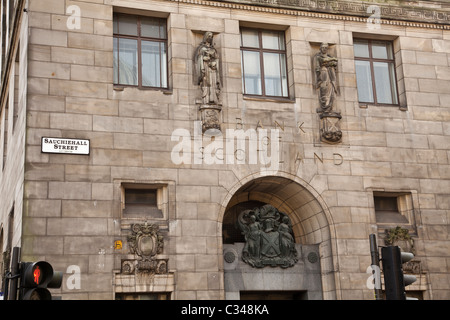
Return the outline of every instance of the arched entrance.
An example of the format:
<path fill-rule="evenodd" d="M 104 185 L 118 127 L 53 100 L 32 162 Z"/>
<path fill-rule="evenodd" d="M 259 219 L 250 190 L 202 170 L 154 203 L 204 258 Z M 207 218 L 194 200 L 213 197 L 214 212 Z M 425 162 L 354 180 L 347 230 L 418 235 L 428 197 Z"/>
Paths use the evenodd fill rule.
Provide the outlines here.
<path fill-rule="evenodd" d="M 332 238 L 329 221 L 331 219 L 325 205 L 313 188 L 303 181 L 293 177 L 271 176 L 251 177 L 241 185 L 232 190 L 224 208 L 222 224 L 224 257 L 225 295 L 227 299 L 240 299 L 244 298 L 261 299 L 265 297 L 285 299 L 334 299 L 336 295 L 333 267 Z M 238 226 L 239 217 L 243 216 L 242 211 L 263 207 L 269 205 L 277 209 L 281 215 L 287 215 L 290 220 L 289 224 L 295 241 L 295 247 L 298 254 L 298 261 L 294 266 L 282 268 L 282 264 L 269 266 L 252 266 L 243 261 L 242 257 L 247 240 Z M 268 235 L 264 233 L 261 239 L 262 246 Z M 277 235 L 272 232 L 272 238 Z M 280 223 L 280 219 L 275 223 Z"/>

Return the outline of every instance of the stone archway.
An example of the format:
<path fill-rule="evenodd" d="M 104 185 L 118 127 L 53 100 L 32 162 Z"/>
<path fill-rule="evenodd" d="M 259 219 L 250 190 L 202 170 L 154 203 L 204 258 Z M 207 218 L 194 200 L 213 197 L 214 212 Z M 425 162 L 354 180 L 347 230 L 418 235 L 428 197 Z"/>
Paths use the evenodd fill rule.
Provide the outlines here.
<path fill-rule="evenodd" d="M 291 221 L 296 244 L 302 252 L 303 262 L 307 268 L 308 261 L 304 259 L 315 260 L 311 253 L 317 253 L 317 258 L 320 258 L 320 268 L 314 272 L 320 272 L 321 292 L 321 299 L 336 299 L 336 288 L 333 258 L 333 244 L 335 238 L 332 231 L 331 217 L 325 204 L 315 190 L 305 182 L 297 177 L 271 176 L 252 176 L 243 181 L 230 192 L 223 209 L 222 220 L 225 224 L 227 220 L 227 214 L 235 208 L 242 208 L 246 205 L 263 204 L 269 204 L 288 215 Z M 229 244 L 224 244 L 224 267 L 225 277 L 232 271 L 226 270 L 234 267 L 229 263 L 231 255 L 226 252 L 231 248 Z M 275 272 L 274 268 L 269 268 L 263 271 L 265 275 Z M 227 280 L 225 279 L 225 294 L 227 295 Z M 235 299 L 237 294 L 228 296 Z M 246 274 L 252 270 L 245 270 Z M 255 275 L 256 279 L 261 276 Z M 229 290 L 238 290 L 234 288 Z"/>

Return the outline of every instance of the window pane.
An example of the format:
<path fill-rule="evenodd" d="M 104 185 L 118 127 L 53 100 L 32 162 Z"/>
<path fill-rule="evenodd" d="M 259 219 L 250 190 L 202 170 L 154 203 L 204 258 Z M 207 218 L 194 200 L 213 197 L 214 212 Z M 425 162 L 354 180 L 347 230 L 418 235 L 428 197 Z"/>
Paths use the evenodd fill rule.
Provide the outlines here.
<path fill-rule="evenodd" d="M 358 97 L 360 102 L 374 102 L 373 96 L 372 83 L 370 67 L 370 62 L 366 61 L 361 61 L 355 60 L 355 64 L 357 81 Z"/>
<path fill-rule="evenodd" d="M 160 43 L 161 57 L 161 87 L 166 88 L 168 87 L 167 80 L 167 52 L 166 43 Z"/>
<path fill-rule="evenodd" d="M 368 41 L 358 40 L 354 42 L 354 53 L 355 57 L 362 57 L 369 58 L 369 52 L 368 45 Z"/>
<path fill-rule="evenodd" d="M 264 61 L 264 68 L 265 94 L 268 96 L 287 96 L 287 80 L 285 64 L 285 54 L 268 53 L 264 53 L 263 57 Z"/>
<path fill-rule="evenodd" d="M 142 58 L 141 56 L 142 64 L 142 86 L 159 87 L 167 88 L 167 65 L 166 44 L 162 42 L 158 42 L 142 41 L 141 46 Z"/>
<path fill-rule="evenodd" d="M 395 74 L 395 67 L 394 63 L 389 63 L 389 74 L 391 83 L 392 93 L 392 102 L 393 104 L 397 104 L 399 103 L 398 98 L 397 84 Z"/>
<path fill-rule="evenodd" d="M 141 36 L 144 37 L 148 37 L 164 39 L 166 38 L 165 24 L 158 18 L 154 18 L 145 17 L 141 18 Z"/>
<path fill-rule="evenodd" d="M 137 65 L 138 59 L 137 44 L 137 40 L 125 39 L 117 39 L 115 43 L 118 47 L 118 51 L 116 47 L 114 50 L 117 54 L 114 57 L 118 60 L 114 62 L 114 65 L 118 67 L 118 82 L 116 83 L 127 85 L 138 85 L 138 72 Z"/>
<path fill-rule="evenodd" d="M 132 204 L 145 204 L 153 206 L 157 206 L 156 197 L 156 193 L 157 195 L 156 189 L 154 190 L 136 189 L 127 189 L 125 192 L 125 205 Z"/>
<path fill-rule="evenodd" d="M 161 210 L 157 208 L 157 190 L 133 189 L 126 189 L 125 192 L 125 206 L 123 212 L 125 216 L 132 217 L 145 217 L 162 218 L 163 214 Z"/>
<path fill-rule="evenodd" d="M 378 42 L 374 41 L 373 43 L 372 41 L 372 54 L 373 58 L 384 59 L 392 59 L 392 52 L 391 43 L 389 42 Z"/>
<path fill-rule="evenodd" d="M 280 76 L 281 71 L 280 66 L 279 55 L 272 53 L 264 53 L 263 60 L 264 58 L 264 73 L 265 87 L 266 95 L 273 96 L 281 96 L 281 74 Z"/>
<path fill-rule="evenodd" d="M 114 84 L 118 84 L 119 83 L 118 78 L 119 78 L 118 73 L 118 51 L 118 40 L 119 39 L 115 38 L 113 40 L 113 62 L 114 60 L 113 67 L 113 74 L 114 78 L 113 82 Z"/>
<path fill-rule="evenodd" d="M 396 97 L 396 93 L 394 84 L 395 84 L 393 77 L 393 69 L 392 64 L 381 62 L 374 62 L 373 67 L 374 65 L 374 74 L 376 90 L 377 98 L 377 103 L 392 104 L 397 104 Z"/>
<path fill-rule="evenodd" d="M 284 38 L 281 32 L 262 31 L 262 38 L 263 48 L 266 49 L 284 50 Z"/>
<path fill-rule="evenodd" d="M 246 51 L 242 51 L 242 66 L 243 74 L 244 88 L 245 94 L 251 94 L 260 95 L 262 94 L 261 85 L 261 79 L 260 62 L 259 53 L 257 52 Z"/>
<path fill-rule="evenodd" d="M 282 81 L 282 95 L 283 97 L 287 97 L 288 95 L 288 83 L 287 79 L 286 60 L 286 55 L 284 54 L 280 54 L 281 73 Z"/>
<path fill-rule="evenodd" d="M 247 30 L 245 29 L 241 31 L 241 46 L 246 47 L 250 47 L 259 48 L 259 43 L 258 32 L 254 30 Z"/>
<path fill-rule="evenodd" d="M 141 45 L 142 61 L 142 86 L 160 87 L 163 86 L 161 82 L 161 71 L 165 68 L 162 64 L 162 57 L 164 54 L 164 43 L 146 41 L 142 41 Z"/>
<path fill-rule="evenodd" d="M 125 15 L 120 15 L 118 19 L 118 33 L 122 35 L 128 35 L 137 36 L 137 17 Z"/>

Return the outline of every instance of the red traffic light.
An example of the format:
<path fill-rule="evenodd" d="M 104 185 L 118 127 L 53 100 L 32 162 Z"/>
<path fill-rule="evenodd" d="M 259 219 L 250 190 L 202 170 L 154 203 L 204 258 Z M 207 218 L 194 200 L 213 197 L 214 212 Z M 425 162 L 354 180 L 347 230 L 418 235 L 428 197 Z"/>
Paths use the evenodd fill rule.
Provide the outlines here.
<path fill-rule="evenodd" d="M 38 264 L 34 267 L 33 274 L 33 280 L 36 285 L 39 285 L 40 284 L 41 276 L 41 271 Z"/>
<path fill-rule="evenodd" d="M 48 262 L 42 261 L 36 262 L 21 262 L 20 267 L 20 289 L 19 300 L 51 300 L 52 298 L 51 294 L 48 288 L 58 288 L 61 286 L 62 276 L 62 272 L 54 272 L 53 267 Z"/>
<path fill-rule="evenodd" d="M 39 262 L 27 263 L 23 263 L 22 278 L 22 287 L 28 288 L 39 287 L 46 287 L 48 283 L 52 280 L 54 272 L 52 266 L 48 263 L 44 261 L 37 261 Z"/>

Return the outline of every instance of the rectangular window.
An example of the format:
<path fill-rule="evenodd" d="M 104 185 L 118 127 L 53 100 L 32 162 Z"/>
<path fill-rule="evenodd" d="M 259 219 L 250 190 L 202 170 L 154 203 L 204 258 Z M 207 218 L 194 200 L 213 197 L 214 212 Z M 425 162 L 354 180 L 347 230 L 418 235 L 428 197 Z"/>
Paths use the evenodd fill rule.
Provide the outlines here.
<path fill-rule="evenodd" d="M 391 105 L 398 105 L 398 96 L 396 83 L 395 66 L 392 44 L 392 42 L 388 41 L 363 40 L 358 39 L 354 41 L 355 66 L 358 92 L 358 98 L 360 103 L 386 104 Z"/>
<path fill-rule="evenodd" d="M 374 202 L 376 218 L 377 222 L 380 223 L 405 224 L 409 224 L 408 220 L 406 216 L 401 214 L 399 210 L 398 202 L 398 198 L 395 196 L 374 196 Z"/>
<path fill-rule="evenodd" d="M 412 233 L 416 233 L 416 228 L 415 224 L 413 198 L 416 196 L 410 192 L 390 192 L 374 191 L 373 194 L 375 214 L 375 217 L 379 230 L 395 228 L 397 226 L 408 229 Z"/>
<path fill-rule="evenodd" d="M 137 189 L 127 188 L 124 193 L 125 199 L 124 208 L 123 213 L 124 217 L 137 217 L 158 218 L 162 218 L 163 216 L 162 210 L 158 206 L 158 189 Z"/>
<path fill-rule="evenodd" d="M 166 19 L 128 15 L 124 14 L 115 14 L 113 23 L 114 33 L 114 84 L 116 85 L 155 88 L 167 88 L 167 34 Z"/>
<path fill-rule="evenodd" d="M 271 97 L 279 97 L 288 98 L 288 87 L 286 55 L 284 32 L 280 31 L 276 31 L 249 29 L 241 29 L 241 56 L 242 70 L 243 88 L 244 94 L 249 95 Z"/>

